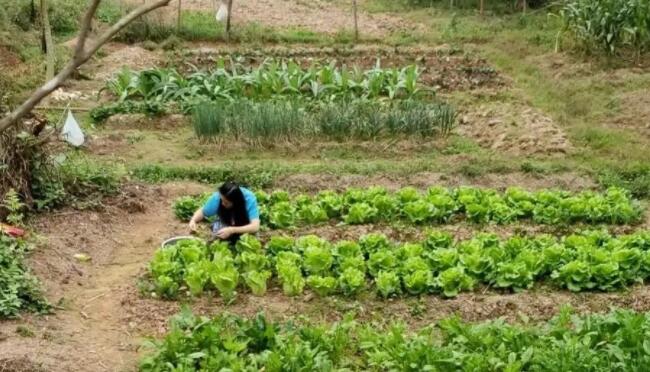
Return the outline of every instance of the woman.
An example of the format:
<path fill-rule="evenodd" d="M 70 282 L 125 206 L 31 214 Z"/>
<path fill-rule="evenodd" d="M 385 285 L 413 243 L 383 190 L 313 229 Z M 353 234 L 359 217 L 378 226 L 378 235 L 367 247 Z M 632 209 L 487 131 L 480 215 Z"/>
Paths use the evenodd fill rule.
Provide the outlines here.
<path fill-rule="evenodd" d="M 242 234 L 259 232 L 260 224 L 258 207 L 256 198 L 253 192 L 240 186 L 233 182 L 226 182 L 220 187 L 218 191 L 211 196 L 203 207 L 198 209 L 194 214 L 189 223 L 189 227 L 191 231 L 196 231 L 197 227 L 197 223 L 207 217 L 218 216 L 218 220 L 212 226 L 213 235 L 222 240 L 227 240 L 234 244 Z"/>

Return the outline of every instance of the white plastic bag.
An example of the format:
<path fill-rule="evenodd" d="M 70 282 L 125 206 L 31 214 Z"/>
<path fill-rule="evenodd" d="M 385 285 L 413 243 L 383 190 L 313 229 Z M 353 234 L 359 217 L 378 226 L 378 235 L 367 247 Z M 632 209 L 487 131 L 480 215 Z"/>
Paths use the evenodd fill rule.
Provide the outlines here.
<path fill-rule="evenodd" d="M 227 20 L 228 16 L 228 5 L 227 1 L 219 1 L 219 5 L 218 9 L 216 13 L 216 18 L 217 22 L 224 22 Z"/>
<path fill-rule="evenodd" d="M 65 141 L 72 145 L 76 147 L 80 146 L 84 144 L 85 138 L 83 133 L 78 123 L 72 114 L 72 112 L 68 110 L 66 119 L 61 134 Z"/>

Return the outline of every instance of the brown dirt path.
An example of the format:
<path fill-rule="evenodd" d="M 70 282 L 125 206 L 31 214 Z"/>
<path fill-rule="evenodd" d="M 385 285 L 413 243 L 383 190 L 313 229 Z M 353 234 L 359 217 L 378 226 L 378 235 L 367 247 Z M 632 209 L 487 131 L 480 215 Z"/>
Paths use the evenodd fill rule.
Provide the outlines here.
<path fill-rule="evenodd" d="M 205 187 L 188 184 L 171 184 L 163 187 L 132 188 L 107 206 L 104 212 L 80 212 L 70 211 L 39 216 L 34 224 L 36 231 L 48 241 L 31 256 L 32 267 L 47 288 L 47 296 L 52 303 L 60 302 L 62 308 L 47 316 L 27 316 L 21 320 L 0 323 L 0 356 L 17 360 L 26 358 L 42 365 L 48 371 L 121 371 L 134 369 L 137 362 L 137 350 L 141 342 L 139 335 L 133 333 L 128 324 L 122 322 L 123 296 L 134 288 L 140 270 L 149 259 L 162 238 L 184 232 L 184 225 L 175 221 L 169 207 L 171 200 L 182 194 L 205 191 Z M 75 253 L 85 253 L 93 259 L 88 263 L 77 262 L 72 257 Z M 19 326 L 28 328 L 34 333 L 33 337 L 22 337 L 15 332 Z M 145 213 L 132 213 L 143 208 Z"/>

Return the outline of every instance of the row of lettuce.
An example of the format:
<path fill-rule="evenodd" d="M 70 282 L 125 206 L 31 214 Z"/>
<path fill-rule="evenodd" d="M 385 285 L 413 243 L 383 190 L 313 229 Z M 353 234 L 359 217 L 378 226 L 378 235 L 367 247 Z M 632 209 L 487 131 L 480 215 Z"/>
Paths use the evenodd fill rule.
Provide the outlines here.
<path fill-rule="evenodd" d="M 628 310 L 615 310 L 609 313 L 579 316 L 572 313 L 570 309 L 564 307 L 559 314 L 548 322 L 537 325 L 512 325 L 500 320 L 472 324 L 453 317 L 415 331 L 408 331 L 404 324 L 361 324 L 349 317 L 331 325 L 280 323 L 270 321 L 262 315 L 246 318 L 222 314 L 212 319 L 196 316 L 186 310 L 172 319 L 170 332 L 163 339 L 151 342 L 152 351 L 140 362 L 141 371 L 306 371 L 506 371 L 645 371 L 650 363 L 650 348 L 647 341 L 650 334 L 650 314 L 633 312 Z"/>
<path fill-rule="evenodd" d="M 511 187 L 502 192 L 493 189 L 461 186 L 453 189 L 436 186 L 421 192 L 413 187 L 405 187 L 392 193 L 383 187 L 351 188 L 341 192 L 330 190 L 322 191 L 315 195 L 298 194 L 292 195 L 282 189 L 272 192 L 256 191 L 262 223 L 272 228 L 285 228 L 322 223 L 333 220 L 351 224 L 363 224 L 381 222 L 391 222 L 400 220 L 415 224 L 434 223 L 445 223 L 463 217 L 472 222 L 506 224 L 521 220 L 531 220 L 535 223 L 546 224 L 595 223 L 630 224 L 638 222 L 642 214 L 639 204 L 623 189 L 612 187 L 602 193 L 590 191 L 575 193 L 565 191 L 544 189 L 532 192 L 515 187 Z M 181 197 L 174 202 L 173 209 L 177 218 L 186 221 L 205 203 L 210 194 Z"/>
<path fill-rule="evenodd" d="M 650 277 L 650 232 L 644 231 L 616 237 L 603 230 L 591 230 L 559 239 L 548 235 L 518 236 L 502 239 L 493 234 L 481 233 L 468 240 L 454 241 L 450 233 L 430 231 L 422 241 L 403 243 L 393 242 L 384 235 L 375 233 L 364 235 L 357 241 L 330 242 L 313 234 L 295 238 L 282 235 L 273 235 L 264 246 L 257 238 L 245 234 L 233 248 L 223 241 L 207 245 L 200 240 L 183 241 L 173 246 L 159 249 L 150 263 L 148 280 L 144 281 L 144 289 L 157 296 L 171 298 L 185 295 L 199 296 L 205 291 L 216 291 L 227 301 L 233 301 L 237 292 L 248 291 L 257 296 L 264 296 L 269 286 L 278 285 L 286 296 L 302 295 L 306 288 L 321 296 L 340 294 L 351 296 L 372 292 L 382 298 L 405 295 L 438 294 L 447 297 L 453 297 L 478 285 L 515 291 L 525 290 L 540 282 L 577 292 L 588 290 L 611 291 L 642 282 Z"/>

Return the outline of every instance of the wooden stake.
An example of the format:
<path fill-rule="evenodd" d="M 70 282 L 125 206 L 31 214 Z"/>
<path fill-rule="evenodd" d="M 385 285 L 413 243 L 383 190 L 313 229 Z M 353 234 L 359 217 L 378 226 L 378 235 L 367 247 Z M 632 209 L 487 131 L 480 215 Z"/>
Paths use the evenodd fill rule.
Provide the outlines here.
<path fill-rule="evenodd" d="M 228 0 L 228 10 L 226 26 L 226 30 L 227 40 L 230 41 L 231 20 L 232 6 L 232 4 L 233 0 Z"/>
<path fill-rule="evenodd" d="M 484 0 L 480 0 L 480 15 L 483 16 L 484 16 Z"/>
<path fill-rule="evenodd" d="M 355 42 L 355 43 L 358 42 L 359 37 L 358 22 L 358 21 L 357 0 L 353 0 L 353 4 L 354 22 Z"/>
<path fill-rule="evenodd" d="M 177 34 L 180 34 L 182 23 L 182 19 L 181 15 L 182 9 L 182 0 L 178 0 L 178 4 L 177 23 Z"/>

